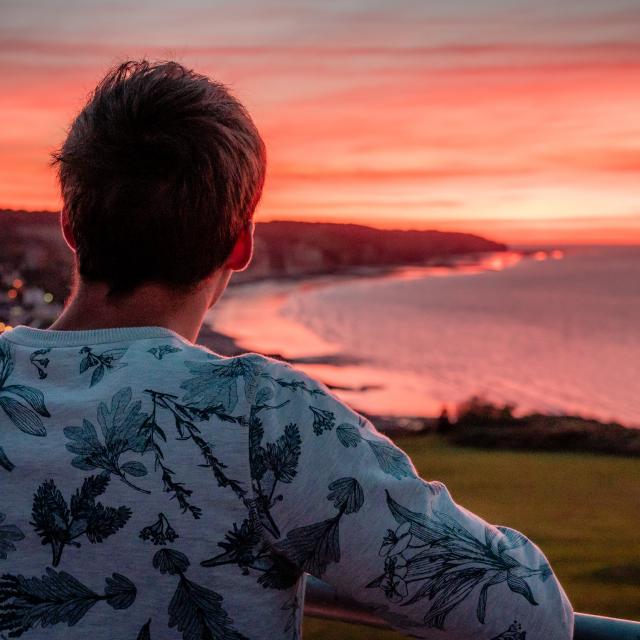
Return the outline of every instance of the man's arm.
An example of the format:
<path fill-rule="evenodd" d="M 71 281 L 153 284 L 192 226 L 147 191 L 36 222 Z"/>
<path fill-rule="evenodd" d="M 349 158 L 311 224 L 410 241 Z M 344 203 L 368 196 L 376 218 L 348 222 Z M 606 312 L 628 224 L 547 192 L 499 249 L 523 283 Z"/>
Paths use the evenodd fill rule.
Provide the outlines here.
<path fill-rule="evenodd" d="M 428 638 L 492 639 L 525 637 L 570 640 L 573 632 L 573 609 L 541 550 L 522 534 L 510 528 L 493 526 L 454 502 L 446 487 L 440 482 L 428 482 L 419 477 L 408 456 L 373 425 L 333 395 L 326 386 L 294 368 L 271 364 L 260 377 L 250 414 L 250 457 L 255 518 L 268 544 L 296 566 L 334 586 L 342 594 L 373 608 L 395 628 L 409 635 Z"/>

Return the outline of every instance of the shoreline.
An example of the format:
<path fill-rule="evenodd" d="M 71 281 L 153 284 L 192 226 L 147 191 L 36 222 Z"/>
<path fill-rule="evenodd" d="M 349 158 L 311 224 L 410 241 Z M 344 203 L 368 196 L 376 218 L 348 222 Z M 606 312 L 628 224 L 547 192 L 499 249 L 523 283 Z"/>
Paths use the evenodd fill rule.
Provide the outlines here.
<path fill-rule="evenodd" d="M 577 415 L 554 415 L 532 412 L 520 417 L 505 415 L 505 408 L 487 404 L 484 412 L 459 416 L 453 422 L 442 416 L 404 416 L 388 414 L 373 414 L 348 403 L 352 408 L 371 422 L 382 433 L 392 438 L 413 435 L 438 435 L 454 446 L 476 449 L 575 452 L 631 457 L 640 457 L 640 427 L 608 422 Z M 203 325 L 197 343 L 207 347 L 220 355 L 232 356 L 248 352 L 239 346 L 235 339 Z M 296 365 L 296 359 L 286 359 L 278 354 L 264 354 Z M 323 381 L 332 390 L 345 388 L 340 386 L 328 384 Z M 348 390 L 361 391 L 357 386 Z"/>
<path fill-rule="evenodd" d="M 244 280 L 231 280 L 227 291 L 233 296 L 234 292 L 264 284 L 291 285 L 304 285 L 306 289 L 312 289 L 335 285 L 355 279 L 405 279 L 432 275 L 451 276 L 459 274 L 501 270 L 528 258 L 538 252 L 522 250 L 509 250 L 496 252 L 458 254 L 444 258 L 434 258 L 422 264 L 412 265 L 380 265 L 344 268 L 332 273 L 299 274 L 290 274 L 276 277 L 270 276 L 262 276 Z M 205 317 L 197 340 L 212 350 L 224 356 L 236 356 L 249 350 L 241 345 L 241 338 L 212 328 Z M 342 355 L 326 354 L 315 356 L 292 357 L 260 350 L 259 353 L 295 364 L 322 364 L 338 366 L 361 362 L 356 358 Z M 555 250 L 548 250 L 547 254 L 549 259 L 553 256 Z"/>
<path fill-rule="evenodd" d="M 381 430 L 387 432 L 399 431 L 405 433 L 418 432 L 437 427 L 439 416 L 419 416 L 373 415 L 354 407 L 353 408 L 359 413 L 371 420 L 375 420 L 376 426 Z M 227 357 L 233 357 L 249 352 L 240 346 L 236 339 L 228 335 L 215 330 L 207 325 L 203 324 L 196 343 L 205 346 L 220 355 Z M 328 356 L 319 356 L 315 358 L 285 358 L 282 354 L 264 353 L 263 355 L 286 362 L 293 365 L 302 363 L 327 364 L 340 366 L 340 360 L 348 360 L 345 358 Z M 372 385 L 352 386 L 347 386 L 331 384 L 321 380 L 330 390 L 366 391 Z"/>
<path fill-rule="evenodd" d="M 218 311 L 225 309 L 227 301 L 245 296 L 268 299 L 270 304 L 269 312 L 274 314 L 282 324 L 290 321 L 279 313 L 281 302 L 299 289 L 307 291 L 322 288 L 339 286 L 345 283 L 382 280 L 411 280 L 429 277 L 451 277 L 501 271 L 513 266 L 526 259 L 560 259 L 557 250 L 531 252 L 516 250 L 468 253 L 446 257 L 434 258 L 421 264 L 359 266 L 340 269 L 333 272 L 306 274 L 299 273 L 276 277 L 266 276 L 236 281 L 232 279 Z M 210 326 L 216 323 L 215 314 L 211 320 L 206 314 L 201 335 L 207 335 L 208 339 L 219 346 L 221 355 L 235 355 L 249 351 L 254 351 L 296 364 L 332 365 L 340 366 L 364 363 L 362 359 L 333 352 L 332 345 L 309 330 L 306 337 L 313 339 L 315 350 L 326 351 L 318 355 L 292 355 L 291 342 L 286 340 L 290 352 L 286 355 L 277 349 L 268 349 L 263 336 L 262 344 L 252 344 L 252 337 L 229 331 L 220 331 Z M 301 323 L 293 321 L 291 329 L 306 328 Z M 263 287 L 273 287 L 264 294 L 259 290 Z M 275 301 L 276 309 L 271 308 Z"/>
<path fill-rule="evenodd" d="M 238 292 L 252 285 L 258 289 L 261 284 L 268 288 L 270 283 L 281 286 L 284 292 L 266 293 L 266 297 L 280 298 L 291 294 L 298 285 L 308 288 L 331 286 L 354 279 L 403 278 L 425 277 L 436 268 L 438 275 L 453 275 L 471 271 L 475 273 L 492 270 L 501 270 L 524 259 L 540 259 L 540 255 L 533 255 L 526 252 L 509 252 L 513 257 L 494 268 L 487 256 L 482 256 L 484 263 L 469 260 L 469 256 L 459 256 L 456 266 L 450 263 L 445 266 L 435 265 L 379 267 L 351 269 L 334 274 L 317 274 L 313 276 L 293 274 L 285 278 L 266 278 L 236 283 L 230 289 Z M 324 353 L 298 356 L 279 352 L 275 349 L 261 348 L 259 344 L 243 346 L 243 337 L 214 329 L 211 320 L 205 320 L 196 341 L 222 356 L 233 356 L 253 351 L 294 365 L 325 365 L 339 368 L 358 364 L 358 359 L 339 353 Z M 410 415 L 384 411 L 374 411 L 359 409 L 357 401 L 345 400 L 351 407 L 376 423 L 382 431 L 391 431 L 403 433 L 433 431 L 438 427 L 439 416 L 437 411 Z M 640 426 L 603 419 L 585 414 L 565 413 L 542 413 L 534 409 L 516 419 L 521 420 L 535 414 L 539 421 L 556 425 L 563 420 L 568 419 L 591 425 L 616 425 L 629 431 L 640 432 Z M 379 388 L 379 384 L 351 384 L 342 377 L 341 383 L 330 384 L 320 372 L 314 376 L 334 391 L 361 392 Z M 446 402 L 433 403 L 443 408 L 449 408 Z M 559 259 L 548 251 L 546 259 Z"/>

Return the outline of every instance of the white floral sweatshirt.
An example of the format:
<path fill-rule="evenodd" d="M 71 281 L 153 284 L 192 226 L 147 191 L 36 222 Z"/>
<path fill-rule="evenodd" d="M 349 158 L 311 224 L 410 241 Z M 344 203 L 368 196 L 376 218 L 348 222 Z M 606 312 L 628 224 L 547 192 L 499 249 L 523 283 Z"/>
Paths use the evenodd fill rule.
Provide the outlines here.
<path fill-rule="evenodd" d="M 573 631 L 573 609 L 541 550 L 522 534 L 505 526 L 493 526 L 456 503 L 442 483 L 421 479 L 408 456 L 322 384 L 294 367 L 254 353 L 225 358 L 165 327 L 152 326 L 73 331 L 47 330 L 20 325 L 0 336 L 0 637 L 33 640 L 183 640 L 300 639 L 306 572 L 374 611 L 407 636 L 436 639 L 569 640 Z"/>

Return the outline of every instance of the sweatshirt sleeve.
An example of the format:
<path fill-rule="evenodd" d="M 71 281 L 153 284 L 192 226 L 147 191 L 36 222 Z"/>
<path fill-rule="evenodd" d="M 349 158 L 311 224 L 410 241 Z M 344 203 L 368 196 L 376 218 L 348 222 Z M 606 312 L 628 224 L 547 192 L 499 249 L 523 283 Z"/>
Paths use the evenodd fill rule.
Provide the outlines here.
<path fill-rule="evenodd" d="M 505 526 L 493 526 L 455 502 L 443 483 L 421 479 L 407 454 L 319 382 L 293 367 L 272 364 L 260 375 L 249 417 L 252 514 L 264 539 L 276 555 L 335 587 L 339 593 L 374 611 L 400 632 L 418 638 L 508 640 L 526 638 L 570 640 L 573 634 L 573 608 L 542 551 L 522 533 Z"/>

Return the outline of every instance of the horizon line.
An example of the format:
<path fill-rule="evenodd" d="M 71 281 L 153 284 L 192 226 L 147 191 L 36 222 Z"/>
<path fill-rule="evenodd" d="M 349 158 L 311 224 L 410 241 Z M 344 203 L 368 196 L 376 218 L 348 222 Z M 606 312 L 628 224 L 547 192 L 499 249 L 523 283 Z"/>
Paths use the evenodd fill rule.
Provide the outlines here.
<path fill-rule="evenodd" d="M 385 226 L 384 221 L 370 222 L 321 220 L 323 219 L 310 220 L 293 218 L 271 218 L 266 220 L 255 220 L 256 224 L 264 224 L 272 222 L 285 223 L 347 225 L 365 227 L 385 231 L 406 231 L 448 233 L 456 233 L 474 236 L 507 246 L 509 248 L 516 246 L 524 247 L 545 246 L 556 246 L 579 247 L 584 246 L 599 247 L 640 247 L 640 239 L 626 241 L 622 239 L 615 241 L 591 238 L 581 241 L 573 242 L 557 238 L 543 238 L 524 241 L 495 239 L 486 235 L 481 231 L 428 227 L 424 228 L 408 227 L 395 227 Z M 59 215 L 62 211 L 49 209 L 17 209 L 10 207 L 0 207 L 0 213 L 13 213 L 21 215 Z M 513 218 L 501 219 L 484 219 L 482 220 L 493 222 L 527 222 L 534 222 L 534 219 L 523 219 Z M 569 221 L 575 218 L 568 217 L 554 219 L 558 221 Z M 415 221 L 407 220 L 406 224 L 411 224 Z M 470 225 L 474 224 L 474 220 L 469 220 Z M 451 220 L 453 224 L 461 222 Z M 625 217 L 634 218 L 635 216 L 630 215 Z M 445 225 L 447 221 L 442 221 Z"/>

